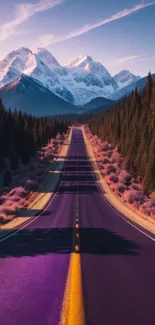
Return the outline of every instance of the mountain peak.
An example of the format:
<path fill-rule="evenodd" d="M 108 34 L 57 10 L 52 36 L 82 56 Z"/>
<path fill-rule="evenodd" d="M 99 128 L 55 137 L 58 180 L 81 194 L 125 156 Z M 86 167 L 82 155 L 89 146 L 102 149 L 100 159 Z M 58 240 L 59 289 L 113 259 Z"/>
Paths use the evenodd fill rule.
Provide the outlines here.
<path fill-rule="evenodd" d="M 20 47 L 20 48 L 16 50 L 20 52 L 21 51 L 25 52 L 29 52 L 32 53 L 32 51 L 28 48 L 24 47 Z"/>
<path fill-rule="evenodd" d="M 133 74 L 128 70 L 122 70 L 113 77 L 114 79 L 117 83 L 119 88 L 122 88 L 122 86 L 124 87 L 134 82 L 139 80 L 140 78 L 140 77 Z"/>
<path fill-rule="evenodd" d="M 122 70 L 114 76 L 114 77 L 122 75 L 134 75 L 128 70 L 124 70 L 126 69 Z"/>
<path fill-rule="evenodd" d="M 47 50 L 44 48 L 37 48 L 36 52 L 35 53 L 38 58 L 50 69 L 57 68 L 61 67 L 60 66 L 59 62 L 58 62 L 52 54 L 52 53 Z"/>
<path fill-rule="evenodd" d="M 91 62 L 93 62 L 92 56 L 91 58 L 90 56 L 86 54 L 82 54 L 84 55 L 81 55 L 68 66 L 71 67 L 79 67 L 81 68 L 84 67 L 82 66 Z"/>
<path fill-rule="evenodd" d="M 80 54 L 79 59 L 83 60 L 81 59 L 85 60 L 89 59 L 89 60 L 93 61 L 92 57 L 85 53 L 81 55 Z"/>

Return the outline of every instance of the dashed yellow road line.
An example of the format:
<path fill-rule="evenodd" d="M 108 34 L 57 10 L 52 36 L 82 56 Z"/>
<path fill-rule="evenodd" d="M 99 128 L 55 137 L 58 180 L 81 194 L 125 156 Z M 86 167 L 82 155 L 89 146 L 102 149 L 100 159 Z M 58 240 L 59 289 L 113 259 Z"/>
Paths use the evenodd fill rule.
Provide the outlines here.
<path fill-rule="evenodd" d="M 74 240 L 74 253 L 71 254 L 71 256 L 68 274 L 66 287 L 63 302 L 61 316 L 59 325 L 85 325 L 84 303 L 83 302 L 82 282 L 81 269 L 80 243 L 79 227 L 78 206 L 78 201 L 77 204 L 77 212 L 75 225 Z"/>

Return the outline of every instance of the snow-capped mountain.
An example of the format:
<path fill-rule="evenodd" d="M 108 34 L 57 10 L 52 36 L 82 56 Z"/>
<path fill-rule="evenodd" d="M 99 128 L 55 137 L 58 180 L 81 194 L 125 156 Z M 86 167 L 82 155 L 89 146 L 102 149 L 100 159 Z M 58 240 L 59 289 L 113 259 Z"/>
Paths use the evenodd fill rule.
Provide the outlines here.
<path fill-rule="evenodd" d="M 26 48 L 21 48 L 19 49 L 11 52 L 5 59 L 0 62 L 0 86 L 3 86 L 12 81 L 16 79 L 16 77 L 20 75 L 22 73 L 33 77 L 41 81 L 41 82 L 45 82 L 48 87 L 48 78 L 50 83 L 54 86 L 55 86 L 60 83 L 53 71 L 51 70 L 40 60 L 39 55 L 35 55 L 33 52 Z M 10 74 L 10 70 L 11 71 L 15 72 Z"/>
<path fill-rule="evenodd" d="M 68 66 L 68 67 L 72 69 L 74 78 L 75 81 L 79 83 L 84 83 L 86 87 L 97 87 L 98 89 L 99 95 L 106 97 L 109 94 L 118 89 L 118 85 L 117 84 L 108 71 L 101 63 L 93 60 L 92 57 L 89 56 L 85 54 L 80 56 Z M 92 89 L 96 92 L 97 89 Z"/>
<path fill-rule="evenodd" d="M 128 71 L 121 71 L 117 76 L 112 77 L 106 68 L 99 62 L 94 61 L 91 57 L 85 54 L 80 56 L 67 67 L 62 67 L 52 54 L 45 49 L 39 48 L 34 54 L 31 50 L 22 47 L 8 54 L 5 59 L 0 62 L 0 87 L 2 87 L 17 79 L 22 74 L 32 77 L 40 82 L 47 88 L 55 94 L 71 103 L 80 106 L 84 105 L 97 97 L 103 97 L 107 98 L 121 88 L 135 81 L 138 77 L 135 76 Z"/>
<path fill-rule="evenodd" d="M 142 78 L 138 76 L 136 76 L 129 71 L 127 70 L 123 70 L 121 71 L 113 77 L 119 88 L 121 88 L 125 87 L 134 82 L 135 82 Z"/>
<path fill-rule="evenodd" d="M 77 59 L 71 63 L 68 67 L 75 68 L 80 68 L 87 71 L 106 79 L 110 79 L 112 78 L 110 74 L 104 66 L 99 62 L 94 61 L 93 58 L 85 54 L 80 56 Z"/>
<path fill-rule="evenodd" d="M 80 114 L 81 110 L 77 108 L 73 105 L 54 94 L 48 89 L 35 79 L 31 77 L 21 74 L 17 79 L 10 83 L 0 89 L 0 99 L 1 97 L 6 108 L 12 107 L 10 108 L 15 108 L 24 112 L 33 114 L 37 116 L 47 116 L 61 114 L 67 114 L 76 112 Z"/>
<path fill-rule="evenodd" d="M 142 91 L 142 90 L 145 86 L 147 81 L 147 77 L 143 77 L 132 83 L 123 88 L 116 91 L 108 97 L 109 99 L 113 100 L 117 100 L 123 97 L 127 96 L 136 88 L 139 90 L 137 91 Z M 152 74 L 152 77 L 154 81 L 155 79 L 155 74 Z"/>
<path fill-rule="evenodd" d="M 59 63 L 54 56 L 50 52 L 43 48 L 37 48 L 36 52 L 35 53 L 36 55 L 50 70 L 61 67 Z"/>
<path fill-rule="evenodd" d="M 73 95 L 65 87 L 61 82 L 55 72 L 56 68 L 60 67 L 59 63 L 56 60 L 47 50 L 38 49 L 37 53 L 33 53 L 33 52 L 26 48 L 21 48 L 16 51 L 11 52 L 5 59 L 0 62 L 0 87 L 2 87 L 13 81 L 17 78 L 22 74 L 29 76 L 36 79 L 42 83 L 43 85 L 56 94 L 71 102 L 74 101 Z"/>
<path fill-rule="evenodd" d="M 32 53 L 29 49 L 23 48 L 21 48 L 16 51 L 13 51 L 7 55 L 5 59 L 0 62 L 0 87 L 1 87 L 11 82 L 17 78 L 21 73 L 23 71 L 26 69 L 27 62 L 28 62 L 30 57 L 34 55 Z"/>

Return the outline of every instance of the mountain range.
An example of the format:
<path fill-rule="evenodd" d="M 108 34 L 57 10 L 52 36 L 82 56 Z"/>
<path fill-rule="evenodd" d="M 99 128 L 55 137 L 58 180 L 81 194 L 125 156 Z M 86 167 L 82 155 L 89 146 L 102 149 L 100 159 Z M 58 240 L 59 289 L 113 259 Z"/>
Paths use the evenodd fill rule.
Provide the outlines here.
<path fill-rule="evenodd" d="M 99 62 L 95 61 L 89 56 L 85 54 L 80 56 L 74 61 L 66 67 L 61 66 L 54 56 L 50 52 L 43 48 L 38 48 L 35 52 L 23 47 L 8 54 L 0 63 L 0 93 L 5 105 L 22 109 L 30 110 L 30 106 L 32 106 L 31 99 L 33 97 L 33 105 L 37 104 L 36 106 L 40 107 L 44 105 L 43 111 L 51 111 L 51 114 L 62 111 L 63 113 L 80 111 L 79 107 L 84 110 L 93 108 L 99 106 L 98 103 L 106 103 L 106 98 L 113 100 L 121 98 L 125 88 L 129 87 L 132 89 L 141 78 L 131 73 L 127 70 L 120 71 L 117 75 L 112 76 L 104 66 Z M 32 92 L 28 95 L 27 89 Z M 44 101 L 46 95 L 48 100 Z M 51 101 L 53 97 L 53 102 Z"/>
<path fill-rule="evenodd" d="M 22 74 L 16 80 L 1 88 L 0 89 L 0 96 L 8 109 L 9 107 L 19 109 L 26 113 L 30 113 L 36 116 L 45 116 L 63 114 L 75 113 L 79 114 L 83 112 L 81 108 L 77 107 L 51 92 L 48 88 L 44 87 L 40 82 L 33 78 Z"/>

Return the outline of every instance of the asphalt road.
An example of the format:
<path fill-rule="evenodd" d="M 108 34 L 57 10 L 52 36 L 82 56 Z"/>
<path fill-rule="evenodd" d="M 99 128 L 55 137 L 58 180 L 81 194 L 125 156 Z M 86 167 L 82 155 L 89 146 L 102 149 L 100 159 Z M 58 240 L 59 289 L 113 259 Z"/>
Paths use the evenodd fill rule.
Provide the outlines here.
<path fill-rule="evenodd" d="M 81 262 L 81 267 L 83 298 L 86 325 L 155 325 L 155 242 L 122 219 L 116 211 L 106 202 L 95 181 L 95 175 L 92 171 L 90 161 L 88 160 L 81 129 L 74 128 L 71 143 L 62 177 L 53 200 L 41 215 L 23 229 L 15 233 L 12 232 L 10 237 L 5 240 L 5 233 L 0 233 L 0 324 L 7 325 L 59 325 L 71 254 L 76 251 L 75 229 L 77 214 L 79 221 L 79 243 Z M 80 325 L 75 319 L 74 325 Z"/>

